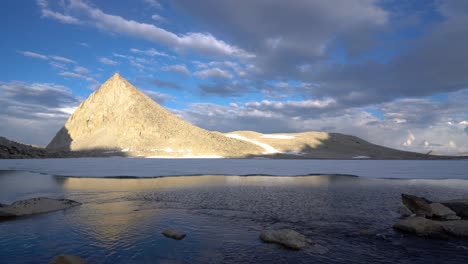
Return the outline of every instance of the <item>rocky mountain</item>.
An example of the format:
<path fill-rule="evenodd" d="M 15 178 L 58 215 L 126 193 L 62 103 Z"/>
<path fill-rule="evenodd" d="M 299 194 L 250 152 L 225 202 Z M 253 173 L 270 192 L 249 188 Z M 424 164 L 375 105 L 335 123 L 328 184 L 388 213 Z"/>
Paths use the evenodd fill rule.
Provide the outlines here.
<path fill-rule="evenodd" d="M 240 140 L 227 137 L 220 133 L 208 131 L 188 123 L 162 107 L 119 75 L 115 74 L 85 100 L 80 105 L 70 117 L 62 128 L 48 145 L 46 149 L 61 150 L 101 150 L 105 152 L 124 152 L 132 156 L 207 156 L 240 157 L 261 154 L 262 148 L 256 145 Z"/>
<path fill-rule="evenodd" d="M 272 158 L 315 159 L 440 159 L 465 158 L 432 155 L 401 151 L 376 145 L 354 136 L 336 133 L 316 132 L 269 134 L 264 134 L 252 131 L 237 131 L 224 134 L 203 129 L 187 122 L 162 107 L 119 75 L 115 74 L 85 100 L 79 106 L 45 149 L 26 145 L 0 138 L 0 158 L 82 157 L 86 156 L 144 156 L 167 157 L 211 157 L 244 158 L 264 157 Z"/>

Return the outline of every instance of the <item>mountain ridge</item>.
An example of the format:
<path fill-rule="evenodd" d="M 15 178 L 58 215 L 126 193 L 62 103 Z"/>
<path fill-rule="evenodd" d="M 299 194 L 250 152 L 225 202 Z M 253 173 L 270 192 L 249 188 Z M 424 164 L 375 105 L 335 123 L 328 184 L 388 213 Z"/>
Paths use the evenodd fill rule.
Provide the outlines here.
<path fill-rule="evenodd" d="M 316 132 L 264 134 L 253 131 L 236 131 L 223 134 L 215 131 L 209 131 L 194 125 L 177 116 L 157 103 L 122 77 L 117 72 L 82 102 L 50 142 L 45 149 L 30 147 L 24 147 L 21 155 L 13 155 L 10 143 L 5 139 L 2 157 L 64 157 L 107 156 L 149 157 L 194 158 L 202 157 L 233 158 L 260 158 L 313 159 L 452 159 L 461 157 L 439 156 L 403 151 L 376 145 L 354 136 L 337 133 Z M 38 155 L 27 155 L 28 151 Z"/>

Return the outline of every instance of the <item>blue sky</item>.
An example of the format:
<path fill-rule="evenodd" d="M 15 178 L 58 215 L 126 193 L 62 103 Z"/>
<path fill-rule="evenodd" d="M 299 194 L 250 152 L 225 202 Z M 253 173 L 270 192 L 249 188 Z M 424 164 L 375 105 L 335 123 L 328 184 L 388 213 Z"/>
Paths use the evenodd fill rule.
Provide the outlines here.
<path fill-rule="evenodd" d="M 189 121 L 207 129 L 226 131 L 249 129 L 267 133 L 294 132 L 316 130 L 354 134 L 375 143 L 401 149 L 424 152 L 434 150 L 443 153 L 468 152 L 468 103 L 468 56 L 465 48 L 468 44 L 468 3 L 464 1 L 339 0 L 327 1 L 234 1 L 226 0 L 178 1 L 137 0 L 133 1 L 73 0 L 51 1 L 7 1 L 2 2 L 0 13 L 2 38 L 0 53 L 0 101 L 4 106 L 0 113 L 0 121 L 8 125 L 0 128 L 0 135 L 27 143 L 46 145 L 77 105 L 115 72 L 119 73 L 162 105 Z"/>

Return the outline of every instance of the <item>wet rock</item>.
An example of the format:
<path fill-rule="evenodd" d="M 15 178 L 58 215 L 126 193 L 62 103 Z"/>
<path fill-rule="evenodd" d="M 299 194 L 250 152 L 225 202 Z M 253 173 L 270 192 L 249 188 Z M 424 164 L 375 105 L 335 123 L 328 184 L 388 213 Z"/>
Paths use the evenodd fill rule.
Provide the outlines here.
<path fill-rule="evenodd" d="M 406 206 L 400 206 L 398 209 L 398 213 L 399 213 L 401 217 L 408 217 L 414 215 L 414 213 L 409 210 Z"/>
<path fill-rule="evenodd" d="M 51 212 L 65 209 L 80 205 L 82 204 L 73 200 L 63 199 L 54 199 L 42 197 L 40 198 L 32 198 L 30 199 L 17 201 L 7 206 L 0 207 L 0 217 L 4 217 L 21 216 L 43 213 Z"/>
<path fill-rule="evenodd" d="M 465 199 L 459 199 L 451 200 L 440 202 L 440 203 L 449 208 L 453 211 L 459 216 L 463 218 L 468 218 L 468 198 L 463 198 Z"/>
<path fill-rule="evenodd" d="M 170 229 L 167 229 L 163 231 L 162 234 L 167 237 L 170 238 L 177 240 L 181 240 L 185 238 L 186 236 L 186 234 L 178 232 L 174 230 Z"/>
<path fill-rule="evenodd" d="M 85 264 L 89 263 L 85 260 L 77 256 L 71 255 L 60 255 L 62 256 L 57 256 L 54 260 L 49 263 L 50 264 Z"/>
<path fill-rule="evenodd" d="M 293 230 L 289 229 L 281 229 L 277 230 L 265 230 L 261 232 L 260 237 L 261 240 L 267 243 L 274 243 L 282 245 L 285 247 L 296 250 L 299 250 L 303 248 L 312 243 L 312 241 L 308 239 L 303 235 Z"/>
<path fill-rule="evenodd" d="M 432 203 L 430 204 L 432 215 L 432 217 L 444 220 L 457 220 L 461 219 L 460 217 L 456 215 L 456 213 L 447 207 L 440 203 Z"/>
<path fill-rule="evenodd" d="M 428 219 L 418 216 L 416 217 L 409 217 L 401 220 L 394 225 L 393 228 L 400 231 L 411 233 L 415 234 L 419 236 L 438 238 L 446 238 L 447 234 L 441 222 Z"/>
<path fill-rule="evenodd" d="M 443 227 L 444 231 L 450 235 L 460 237 L 468 237 L 468 220 L 458 220 L 454 221 L 446 221 L 442 222 Z"/>
<path fill-rule="evenodd" d="M 430 204 L 432 202 L 422 197 L 419 197 L 407 194 L 402 194 L 402 201 L 405 206 L 412 212 L 416 214 L 417 216 L 421 216 L 432 217 L 432 210 Z"/>

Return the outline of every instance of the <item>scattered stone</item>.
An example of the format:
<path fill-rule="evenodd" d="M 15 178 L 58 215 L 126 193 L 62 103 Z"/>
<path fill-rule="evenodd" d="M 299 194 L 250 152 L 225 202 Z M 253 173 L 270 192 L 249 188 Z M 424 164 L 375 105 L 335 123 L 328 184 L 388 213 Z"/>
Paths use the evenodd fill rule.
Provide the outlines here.
<path fill-rule="evenodd" d="M 406 206 L 401 206 L 398 208 L 398 212 L 401 216 L 402 217 L 407 217 L 412 216 L 415 214 L 409 210 Z"/>
<path fill-rule="evenodd" d="M 38 198 L 34 198 L 23 200 L 17 201 L 7 206 L 0 207 L 0 218 L 9 217 L 30 215 L 51 212 L 65 209 L 80 205 L 82 204 L 73 200 L 63 199 L 54 199 L 42 197 Z"/>
<path fill-rule="evenodd" d="M 418 215 L 417 217 L 409 217 L 401 220 L 394 225 L 393 228 L 401 231 L 415 234 L 419 236 L 429 237 L 436 238 L 446 238 L 447 236 L 444 228 L 440 222 L 427 219 Z"/>
<path fill-rule="evenodd" d="M 261 232 L 260 237 L 261 240 L 267 243 L 274 243 L 282 245 L 285 247 L 296 250 L 299 250 L 303 248 L 312 243 L 312 241 L 308 239 L 303 235 L 293 230 L 289 229 L 281 229 L 277 230 L 265 230 Z"/>
<path fill-rule="evenodd" d="M 432 217 L 432 210 L 430 204 L 432 202 L 422 197 L 419 197 L 407 194 L 402 194 L 402 201 L 405 206 L 412 212 L 416 214 L 417 216 L 421 216 Z"/>
<path fill-rule="evenodd" d="M 462 219 L 460 217 L 456 215 L 456 213 L 449 208 L 440 203 L 432 203 L 430 204 L 432 215 L 434 218 L 438 218 L 444 220 L 458 220 Z"/>
<path fill-rule="evenodd" d="M 59 255 L 61 256 L 57 256 L 54 260 L 49 263 L 51 264 L 85 264 L 89 263 L 85 260 L 77 256 L 71 255 Z"/>
<path fill-rule="evenodd" d="M 186 236 L 186 234 L 177 232 L 177 231 L 171 229 L 167 229 L 163 231 L 162 234 L 167 237 L 170 238 L 177 240 L 181 240 L 185 238 Z"/>
<path fill-rule="evenodd" d="M 440 203 L 449 208 L 453 211 L 459 216 L 463 218 L 468 218 L 468 198 L 464 198 L 466 199 L 459 199 L 451 200 L 440 202 Z"/>

